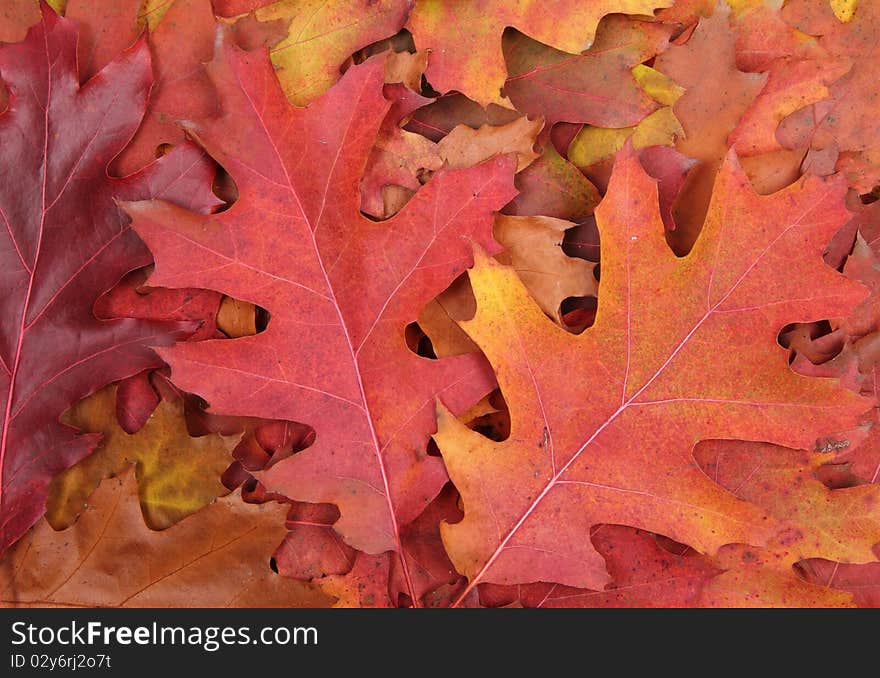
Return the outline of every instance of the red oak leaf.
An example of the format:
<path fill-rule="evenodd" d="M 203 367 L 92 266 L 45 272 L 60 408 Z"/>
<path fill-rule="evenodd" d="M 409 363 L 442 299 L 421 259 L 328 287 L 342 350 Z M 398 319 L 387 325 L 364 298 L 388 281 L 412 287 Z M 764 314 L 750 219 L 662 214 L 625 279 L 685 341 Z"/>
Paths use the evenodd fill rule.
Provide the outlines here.
<path fill-rule="evenodd" d="M 177 385 L 206 399 L 214 412 L 301 421 L 316 428 L 314 445 L 256 475 L 269 489 L 296 500 L 338 505 L 341 516 L 335 527 L 351 546 L 372 554 L 401 549 L 401 527 L 419 516 L 447 479 L 440 459 L 423 452 L 435 426 L 434 401 L 439 396 L 454 410 L 462 411 L 493 388 L 493 378 L 484 360 L 473 354 L 432 361 L 408 351 L 403 333 L 407 324 L 472 261 L 471 239 L 493 250 L 491 213 L 511 199 L 515 158 L 504 156 L 462 171 L 439 171 L 394 218 L 377 224 L 358 212 L 358 185 L 377 133 L 390 105 L 383 97 L 382 62 L 374 59 L 349 69 L 336 86 L 304 110 L 287 103 L 265 53 L 243 53 L 226 39 L 222 41 L 208 72 L 219 93 L 223 114 L 192 129 L 206 148 L 229 171 L 239 187 L 240 199 L 227 211 L 207 219 L 159 200 L 126 205 L 136 228 L 154 252 L 157 262 L 152 285 L 210 288 L 266 308 L 272 317 L 264 333 L 239 339 L 182 344 L 161 352 Z M 408 593 L 415 589 L 407 575 Z"/>
<path fill-rule="evenodd" d="M 142 4 L 142 0 L 116 0 L 110 4 L 104 0 L 68 0 L 64 12 L 67 18 L 76 22 L 79 28 L 78 61 L 81 80 L 89 79 L 115 58 L 117 54 L 129 47 L 134 43 L 141 31 L 138 25 L 138 17 Z"/>
<path fill-rule="evenodd" d="M 160 154 L 160 147 L 164 144 L 179 145 L 185 141 L 184 130 L 177 124 L 179 120 L 199 120 L 211 114 L 217 106 L 216 97 L 202 64 L 212 57 L 215 22 L 210 0 L 175 0 L 151 35 L 149 41 L 153 57 L 156 80 L 144 121 L 131 143 L 115 161 L 113 169 L 121 175 L 126 175 L 147 164 Z"/>
<path fill-rule="evenodd" d="M 618 525 L 601 525 L 595 529 L 591 538 L 594 546 L 605 559 L 606 565 L 613 582 L 605 591 L 594 591 L 544 583 L 517 586 L 481 585 L 478 590 L 481 603 L 490 607 L 505 606 L 517 601 L 524 607 L 556 608 L 659 607 L 693 607 L 696 603 L 703 585 L 721 571 L 710 560 L 688 548 L 678 544 L 674 552 L 664 546 L 658 536 L 640 530 Z"/>
<path fill-rule="evenodd" d="M 503 90 L 519 110 L 533 117 L 544 115 L 548 128 L 560 121 L 589 124 L 604 127 L 626 127 L 636 124 L 660 106 L 645 93 L 631 73 L 633 67 L 651 58 L 666 48 L 672 28 L 666 25 L 635 20 L 625 16 L 614 15 L 601 20 L 595 43 L 582 55 L 574 55 L 551 48 L 515 31 L 504 32 L 503 46 L 508 74 Z"/>
<path fill-rule="evenodd" d="M 880 608 L 880 563 L 856 564 L 843 564 L 820 559 L 812 559 L 800 563 L 799 566 L 805 579 L 809 582 L 818 585 L 848 592 L 852 595 L 855 602 L 859 607 L 872 608 Z"/>
<path fill-rule="evenodd" d="M 130 270 L 149 263 L 149 254 L 113 201 L 161 197 L 206 213 L 218 203 L 210 190 L 213 167 L 195 147 L 189 145 L 151 165 L 138 174 L 119 180 L 107 176 L 107 165 L 133 135 L 142 118 L 152 79 L 148 49 L 142 40 L 80 87 L 76 66 L 77 31 L 73 22 L 59 17 L 43 5 L 43 18 L 21 43 L 0 46 L 0 72 L 12 95 L 9 109 L 0 116 L 0 142 L 3 148 L 0 188 L 2 294 L 0 298 L 0 389 L 3 411 L 0 453 L 0 550 L 17 540 L 43 513 L 47 486 L 52 476 L 87 455 L 96 443 L 94 436 L 76 436 L 74 430 L 57 422 L 67 406 L 112 381 L 161 363 L 147 345 L 171 343 L 173 326 L 131 319 L 98 320 L 91 309 L 96 300 Z"/>

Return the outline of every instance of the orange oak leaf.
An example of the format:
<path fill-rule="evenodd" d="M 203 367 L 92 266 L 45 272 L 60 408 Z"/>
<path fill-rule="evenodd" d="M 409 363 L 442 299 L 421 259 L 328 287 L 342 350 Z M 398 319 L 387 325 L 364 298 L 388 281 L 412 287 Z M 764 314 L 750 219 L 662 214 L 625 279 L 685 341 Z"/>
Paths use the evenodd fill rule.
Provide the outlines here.
<path fill-rule="evenodd" d="M 694 453 L 696 459 L 708 476 L 740 498 L 765 508 L 785 529 L 760 549 L 753 549 L 757 559 L 762 550 L 763 559 L 778 569 L 787 571 L 800 560 L 822 556 L 850 563 L 862 563 L 877 560 L 872 547 L 880 542 L 880 486 L 864 485 L 829 490 L 817 477 L 817 472 L 828 460 L 828 453 L 794 450 L 769 444 L 727 440 L 701 441 Z"/>
<path fill-rule="evenodd" d="M 174 383 L 203 397 L 215 412 L 304 422 L 316 428 L 315 444 L 255 475 L 270 490 L 300 501 L 337 504 L 342 515 L 334 527 L 353 548 L 373 554 L 400 549 L 400 528 L 417 517 L 447 481 L 441 460 L 423 452 L 435 425 L 434 400 L 440 396 L 453 410 L 462 411 L 495 387 L 486 361 L 474 354 L 433 361 L 418 356 L 407 348 L 403 333 L 421 309 L 472 262 L 471 240 L 496 251 L 491 235 L 492 213 L 511 199 L 514 158 L 505 155 L 466 170 L 438 172 L 394 218 L 377 224 L 358 213 L 358 185 L 379 128 L 391 104 L 383 96 L 382 60 L 373 59 L 350 69 L 327 95 L 301 110 L 287 103 L 265 53 L 241 51 L 223 39 L 208 70 L 220 96 L 223 114 L 190 130 L 235 179 L 241 197 L 230 209 L 208 219 L 157 200 L 125 205 L 137 229 L 157 259 L 152 285 L 210 288 L 263 307 L 272 315 L 267 330 L 253 337 L 182 344 L 160 354 L 171 366 Z"/>
<path fill-rule="evenodd" d="M 495 237 L 506 249 L 497 256 L 498 260 L 513 267 L 533 297 L 547 314 L 562 324 L 561 304 L 567 297 L 596 296 L 597 283 L 593 273 L 595 265 L 582 259 L 568 256 L 562 250 L 562 242 L 566 230 L 576 225 L 572 223 L 548 217 L 497 216 L 494 229 Z"/>
<path fill-rule="evenodd" d="M 721 561 L 730 568 L 703 586 L 697 606 L 715 608 L 847 608 L 856 606 L 853 595 L 845 591 L 841 591 L 765 567 L 760 561 L 754 564 L 747 562 L 754 556 L 750 550 L 739 548 L 730 554 L 737 566 L 731 566 L 730 560 Z"/>
<path fill-rule="evenodd" d="M 64 12 L 66 18 L 77 22 L 80 32 L 77 52 L 78 62 L 81 78 L 85 80 L 91 77 L 116 57 L 119 53 L 133 44 L 141 31 L 137 20 L 144 0 L 120 0 L 110 3 L 100 0 L 68 0 Z"/>
<path fill-rule="evenodd" d="M 757 439 L 792 447 L 810 446 L 819 432 L 845 429 L 866 406 L 864 400 L 829 381 L 803 377 L 791 371 L 775 336 L 786 321 L 816 319 L 847 312 L 861 300 L 865 290 L 822 263 L 822 246 L 846 220 L 842 181 L 810 178 L 768 197 L 755 194 L 731 153 L 722 167 L 699 241 L 687 257 L 677 259 L 665 244 L 656 187 L 628 147 L 618 160 L 606 197 L 596 211 L 603 253 L 596 324 L 577 337 L 554 327 L 530 298 L 512 271 L 483 257 L 470 273 L 478 309 L 474 319 L 460 324 L 489 357 L 511 412 L 511 435 L 505 442 L 495 443 L 466 428 L 441 406 L 436 440 L 451 478 L 462 494 L 465 516 L 460 523 L 443 526 L 443 538 L 456 569 L 471 580 L 460 601 L 482 581 L 511 584 L 537 580 L 600 590 L 608 580 L 604 562 L 589 541 L 589 528 L 596 523 L 624 524 L 662 534 L 710 555 L 727 543 L 767 544 L 783 527 L 763 508 L 739 499 L 706 476 L 692 457 L 693 445 L 705 438 Z M 816 293 L 803 290 L 802 279 L 814 280 Z"/>
<path fill-rule="evenodd" d="M 700 162 L 689 173 L 678 200 L 673 204 L 672 211 L 676 226 L 676 251 L 686 253 L 697 236 L 706 214 L 716 174 L 728 150 L 727 138 L 764 84 L 766 75 L 745 73 L 736 69 L 734 37 L 729 28 L 727 11 L 720 5 L 710 17 L 702 19 L 686 43 L 672 46 L 656 58 L 654 67 L 684 88 L 686 92 L 673 104 L 673 112 L 686 133 L 676 141 L 676 150 Z"/>
<path fill-rule="evenodd" d="M 880 544 L 880 486 L 866 485 L 830 490 L 815 475 L 827 459 L 827 454 L 806 452 L 772 445 L 727 440 L 701 442 L 695 451 L 695 457 L 708 476 L 740 498 L 765 508 L 784 528 L 763 547 L 726 546 L 715 561 L 726 570 L 704 588 L 702 604 L 714 606 L 784 606 L 788 607 L 849 606 L 853 603 L 845 594 L 796 577 L 793 567 L 803 560 L 819 557 L 852 564 L 870 563 L 877 560 L 876 544 Z"/>
<path fill-rule="evenodd" d="M 309 585 L 275 574 L 268 563 L 272 552 L 284 535 L 284 516 L 287 507 L 281 503 L 245 504 L 237 495 L 226 496 L 165 531 L 149 530 L 142 519 L 134 471 L 130 468 L 117 478 L 105 480 L 89 499 L 90 507 L 70 529 L 58 532 L 42 521 L 0 560 L 0 599 L 5 606 L 18 607 L 90 606 L 95 607 L 324 607 L 332 601 Z"/>
<path fill-rule="evenodd" d="M 777 128 L 784 118 L 798 110 L 827 98 L 829 94 L 828 85 L 836 81 L 852 67 L 849 60 L 842 59 L 834 60 L 826 58 L 811 60 L 778 59 L 769 67 L 767 83 L 743 115 L 738 124 L 728 138 L 728 144 L 743 156 L 760 154 L 783 149 L 776 137 Z"/>
<path fill-rule="evenodd" d="M 545 4 L 534 0 L 523 0 L 513 3 L 496 0 L 482 0 L 475 2 L 446 3 L 441 0 L 419 0 L 411 13 L 407 24 L 419 49 L 431 49 L 427 73 L 428 79 L 439 92 L 457 90 L 484 106 L 492 103 L 508 105 L 500 90 L 507 76 L 501 42 L 503 29 L 511 25 L 532 38 L 552 47 L 575 55 L 590 47 L 601 17 L 611 13 L 651 14 L 654 8 L 671 6 L 670 0 L 611 0 L 587 3 L 570 0 L 555 3 L 552 12 L 548 12 Z M 566 21 L 557 21 L 558 16 L 566 16 Z"/>
<path fill-rule="evenodd" d="M 521 117 L 506 124 L 497 126 L 485 125 L 475 129 L 463 124 L 457 126 L 438 142 L 437 149 L 438 153 L 447 166 L 453 168 L 463 168 L 475 165 L 498 154 L 511 153 L 516 155 L 517 159 L 516 171 L 518 172 L 528 167 L 538 156 L 534 149 L 538 135 L 544 125 L 543 117 L 532 121 L 525 117 Z"/>
<path fill-rule="evenodd" d="M 792 0 L 782 8 L 781 15 L 788 24 L 805 33 L 818 37 L 819 45 L 835 58 L 853 60 L 852 70 L 829 86 L 831 97 L 830 106 L 821 109 L 811 141 L 813 150 L 830 150 L 836 158 L 836 168 L 845 172 L 850 183 L 862 193 L 869 193 L 880 181 L 880 116 L 875 75 L 871 66 L 880 55 L 877 36 L 880 5 L 873 2 L 861 3 L 850 22 L 842 22 L 836 17 L 828 3 L 815 3 L 808 0 Z"/>
<path fill-rule="evenodd" d="M 373 555 L 358 552 L 352 571 L 343 575 L 331 575 L 315 582 L 325 594 L 336 598 L 333 608 L 385 608 L 394 607 L 388 591 L 391 561 L 388 553 Z"/>
<path fill-rule="evenodd" d="M 445 290 L 422 309 L 418 319 L 419 328 L 427 335 L 431 343 L 432 351 L 438 358 L 474 352 L 479 350 L 455 321 L 471 318 L 475 310 L 475 303 L 467 275 L 461 275 Z"/>
<path fill-rule="evenodd" d="M 730 20 L 731 30 L 736 34 L 736 61 L 738 69 L 750 72 L 762 72 L 768 70 L 777 59 L 792 57 L 800 59 L 820 59 L 829 56 L 819 45 L 818 40 L 786 23 L 777 9 L 762 0 L 738 0 L 730 3 L 732 9 Z"/>
<path fill-rule="evenodd" d="M 848 388 L 878 401 L 878 383 L 880 363 L 880 260 L 874 250 L 877 246 L 874 229 L 874 224 L 880 203 L 873 203 L 860 210 L 842 231 L 855 226 L 859 232 L 843 267 L 844 274 L 871 289 L 871 294 L 849 314 L 838 322 L 830 333 L 817 336 L 792 337 L 792 347 L 796 351 L 791 366 L 804 375 L 840 378 Z M 871 238 L 870 244 L 862 237 L 861 232 Z"/>
<path fill-rule="evenodd" d="M 33 0 L 8 0 L 0 6 L 0 42 L 18 42 L 24 39 L 29 28 L 39 22 L 40 18 L 39 4 Z"/>

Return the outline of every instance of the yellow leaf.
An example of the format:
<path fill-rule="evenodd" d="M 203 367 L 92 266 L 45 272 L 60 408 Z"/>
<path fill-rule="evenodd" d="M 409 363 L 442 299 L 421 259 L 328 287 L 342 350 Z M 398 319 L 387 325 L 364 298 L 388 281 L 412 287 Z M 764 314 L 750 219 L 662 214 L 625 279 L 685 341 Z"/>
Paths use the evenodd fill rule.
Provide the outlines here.
<path fill-rule="evenodd" d="M 86 500 L 95 490 L 103 479 L 117 474 L 129 464 L 135 461 L 141 508 L 146 524 L 153 529 L 166 529 L 229 491 L 220 483 L 220 476 L 232 460 L 230 451 L 238 439 L 214 434 L 191 438 L 185 424 L 182 402 L 161 401 L 142 429 L 134 434 L 127 434 L 118 424 L 116 417 L 116 386 L 110 386 L 75 404 L 63 417 L 65 422 L 86 432 L 102 434 L 103 439 L 94 453 L 55 477 L 51 483 L 46 516 L 52 527 L 58 530 L 67 528 L 75 522 L 86 505 Z"/>
<path fill-rule="evenodd" d="M 832 10 L 837 18 L 844 23 L 851 21 L 857 8 L 858 0 L 830 0 L 830 3 Z"/>
<path fill-rule="evenodd" d="M 632 74 L 645 92 L 657 101 L 665 106 L 672 106 L 684 94 L 685 90 L 664 74 L 650 67 L 640 64 L 632 68 Z"/>
<path fill-rule="evenodd" d="M 632 137 L 634 150 L 656 145 L 673 146 L 677 137 L 683 135 L 683 130 L 671 107 L 667 106 L 656 111 L 645 118 L 635 127 L 613 129 L 609 128 L 585 127 L 575 138 L 569 148 L 569 161 L 580 167 L 587 167 L 612 156 L 622 147 L 628 138 Z"/>
<path fill-rule="evenodd" d="M 140 23 L 145 21 L 150 31 L 153 31 L 173 4 L 174 0 L 145 0 L 140 14 L 138 18 Z"/>
<path fill-rule="evenodd" d="M 280 20 L 288 22 L 287 36 L 271 49 L 271 57 L 283 90 L 292 103 L 303 106 L 319 97 L 339 79 L 341 65 L 352 53 L 365 46 L 394 34 L 402 27 L 410 5 L 403 0 L 281 0 L 255 11 L 256 18 L 262 22 Z"/>

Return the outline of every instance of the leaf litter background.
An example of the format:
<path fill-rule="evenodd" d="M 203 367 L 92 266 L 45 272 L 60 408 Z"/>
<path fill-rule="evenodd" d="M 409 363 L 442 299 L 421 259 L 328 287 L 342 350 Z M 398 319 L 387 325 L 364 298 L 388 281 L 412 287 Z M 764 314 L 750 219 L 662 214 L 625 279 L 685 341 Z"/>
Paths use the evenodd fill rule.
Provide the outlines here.
<path fill-rule="evenodd" d="M 874 64 L 880 4 L 867 0 L 585 0 L 555 3 L 486 1 L 311 0 L 3 0 L 0 4 L 0 204 L 2 440 L 0 471 L 0 600 L 8 606 L 319 606 L 366 607 L 877 606 L 880 602 L 880 439 L 877 414 L 880 154 Z"/>

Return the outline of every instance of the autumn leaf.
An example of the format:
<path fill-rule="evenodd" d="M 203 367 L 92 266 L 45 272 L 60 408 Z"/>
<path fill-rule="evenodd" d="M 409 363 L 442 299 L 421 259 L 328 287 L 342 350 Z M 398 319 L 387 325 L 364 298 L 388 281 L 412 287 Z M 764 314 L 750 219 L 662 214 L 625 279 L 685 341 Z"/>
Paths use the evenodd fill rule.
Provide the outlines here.
<path fill-rule="evenodd" d="M 822 59 L 828 56 L 815 38 L 786 23 L 778 10 L 760 0 L 737 0 L 737 2 L 727 2 L 731 6 L 730 27 L 735 36 L 736 65 L 740 70 L 750 72 L 763 72 L 771 68 L 776 60 L 794 57 L 801 59 Z"/>
<path fill-rule="evenodd" d="M 132 45 L 141 33 L 137 20 L 143 0 L 120 0 L 109 4 L 101 0 L 67 0 L 64 13 L 66 18 L 78 22 L 80 36 L 77 53 L 80 76 L 86 81 L 117 57 L 119 53 Z"/>
<path fill-rule="evenodd" d="M 6 390 L 0 434 L 0 599 L 9 606 L 664 607 L 850 607 L 878 605 L 880 549 L 880 156 L 872 64 L 877 58 L 876 4 L 849 0 L 596 0 L 585 2 L 387 0 L 5 0 L 0 8 L 0 271 L 0 390 Z"/>
<path fill-rule="evenodd" d="M 148 49 L 142 41 L 113 61 L 81 88 L 76 70 L 76 28 L 44 6 L 43 17 L 22 43 L 0 46 L 0 70 L 12 95 L 10 108 L 0 116 L 0 139 L 4 149 L 0 202 L 4 222 L 2 328 L 0 350 L 4 416 L 0 454 L 0 550 L 12 543 L 42 515 L 47 488 L 52 476 L 88 455 L 97 442 L 94 436 L 77 436 L 74 430 L 57 422 L 61 414 L 75 401 L 114 381 L 161 363 L 147 345 L 171 343 L 176 326 L 133 320 L 97 320 L 92 309 L 95 300 L 129 271 L 149 263 L 149 255 L 113 202 L 118 199 L 166 198 L 201 212 L 209 212 L 218 202 L 209 189 L 213 168 L 191 144 L 123 180 L 107 176 L 107 163 L 126 145 L 141 121 L 152 80 Z"/>
<path fill-rule="evenodd" d="M 110 386 L 79 402 L 65 416 L 63 421 L 83 432 L 101 434 L 101 442 L 90 456 L 54 477 L 49 491 L 46 519 L 55 530 L 62 530 L 71 526 L 85 507 L 85 502 L 105 478 L 119 474 L 130 464 L 135 463 L 139 494 L 144 520 L 151 529 L 166 529 L 227 492 L 220 481 L 220 476 L 232 460 L 231 450 L 239 440 L 215 435 L 191 437 L 187 431 L 182 398 L 175 401 L 160 401 L 143 426 L 134 434 L 127 433 L 118 424 L 116 414 L 117 388 Z"/>
<path fill-rule="evenodd" d="M 390 185 L 402 187 L 413 193 L 421 187 L 420 179 L 441 168 L 443 163 L 433 142 L 418 134 L 402 129 L 401 124 L 406 122 L 412 112 L 432 101 L 399 84 L 386 87 L 386 93 L 391 95 L 392 105 L 381 125 L 361 184 L 361 209 L 366 213 L 379 218 L 387 217 L 382 189 Z M 388 77 L 387 66 L 389 55 L 386 59 L 386 82 Z"/>
<path fill-rule="evenodd" d="M 275 556 L 279 573 L 284 576 L 307 581 L 334 575 L 343 575 L 351 572 L 357 553 L 351 547 L 347 546 L 333 529 L 333 525 L 339 518 L 339 513 L 335 506 L 327 504 L 296 503 L 291 507 L 287 517 L 286 524 L 288 531 L 284 541 L 276 551 Z"/>
<path fill-rule="evenodd" d="M 411 0 L 299 0 L 281 0 L 271 4 L 265 3 L 253 13 L 262 22 L 282 20 L 287 24 L 287 36 L 271 48 L 272 60 L 278 70 L 278 76 L 283 90 L 292 103 L 303 106 L 324 94 L 339 78 L 340 66 L 353 52 L 381 39 L 394 35 L 403 27 L 412 4 Z"/>
<path fill-rule="evenodd" d="M 152 531 L 143 523 L 134 471 L 130 468 L 117 478 L 105 480 L 89 500 L 90 507 L 70 529 L 56 533 L 45 521 L 7 552 L 0 564 L 0 598 L 6 607 L 56 607 L 75 606 L 106 607 L 323 607 L 332 600 L 304 583 L 276 575 L 267 564 L 272 552 L 284 535 L 285 505 L 277 503 L 246 504 L 236 495 L 224 497 L 185 520 L 163 531 Z"/>
<path fill-rule="evenodd" d="M 574 165 L 561 156 L 552 144 L 547 144 L 540 157 L 516 175 L 515 185 L 519 193 L 503 210 L 505 214 L 521 216 L 545 216 L 573 221 L 577 221 L 591 214 L 601 198 L 596 188 Z"/>
<path fill-rule="evenodd" d="M 7 0 L 0 9 L 0 42 L 18 42 L 24 39 L 29 28 L 40 21 L 40 12 L 38 4 L 33 0 Z"/>
<path fill-rule="evenodd" d="M 219 293 L 204 290 L 153 288 L 145 285 L 151 268 L 135 270 L 125 276 L 122 280 L 95 302 L 94 311 L 98 319 L 133 318 L 166 321 L 186 322 L 192 327 L 187 340 L 201 340 L 209 338 L 220 338 L 224 335 L 219 331 L 218 324 L 223 298 Z"/>
<path fill-rule="evenodd" d="M 587 590 L 546 583 L 505 586 L 493 584 L 479 585 L 479 600 L 486 607 L 508 606 L 516 602 L 525 607 L 548 608 L 695 607 L 704 585 L 721 571 L 710 560 L 686 547 L 678 552 L 671 551 L 668 545 L 663 545 L 657 535 L 619 525 L 599 525 L 592 531 L 592 543 L 605 560 L 608 571 L 613 583 L 604 591 Z"/>
<path fill-rule="evenodd" d="M 853 66 L 845 75 L 828 87 L 831 96 L 830 106 L 821 110 L 811 141 L 813 150 L 832 152 L 832 166 L 844 172 L 851 184 L 862 193 L 869 193 L 880 181 L 880 146 L 876 141 L 878 134 L 878 116 L 875 78 L 871 68 L 867 66 L 876 60 L 878 53 L 876 34 L 879 6 L 875 3 L 862 3 L 848 21 L 842 22 L 829 5 L 794 0 L 781 9 L 781 15 L 786 22 L 805 33 L 818 37 L 819 45 L 834 58 L 852 60 Z"/>
<path fill-rule="evenodd" d="M 324 593 L 335 598 L 334 608 L 387 608 L 394 607 L 388 592 L 388 582 L 390 574 L 390 554 L 384 553 L 373 555 L 359 553 L 350 572 L 343 575 L 331 575 L 316 582 Z"/>
<path fill-rule="evenodd" d="M 650 14 L 655 8 L 670 6 L 669 0 L 615 0 L 587 3 L 567 1 L 555 4 L 552 14 L 543 3 L 527 0 L 511 4 L 494 0 L 477 3 L 445 3 L 438 0 L 419 0 L 406 23 L 419 49 L 431 49 L 427 73 L 428 79 L 439 92 L 457 90 L 484 106 L 491 103 L 508 105 L 501 93 L 506 74 L 501 38 L 505 27 L 512 26 L 532 38 L 561 51 L 577 54 L 589 48 L 601 18 L 611 13 Z M 555 21 L 554 16 L 566 16 L 565 22 Z"/>
<path fill-rule="evenodd" d="M 399 528 L 418 516 L 447 480 L 441 462 L 423 452 L 434 426 L 433 402 L 438 395 L 454 409 L 461 411 L 494 387 L 493 380 L 482 359 L 472 354 L 433 362 L 408 351 L 403 337 L 406 324 L 415 320 L 421 307 L 451 282 L 472 261 L 468 237 L 491 249 L 491 213 L 512 197 L 513 158 L 501 157 L 465 171 L 437 173 L 394 218 L 378 224 L 358 214 L 358 183 L 378 129 L 390 105 L 382 96 L 382 61 L 372 60 L 348 70 L 336 88 L 304 110 L 287 104 L 265 55 L 240 52 L 226 40 L 209 69 L 225 114 L 191 131 L 234 177 L 241 195 L 231 209 L 208 219 L 161 201 L 126 204 L 137 230 L 155 254 L 157 265 L 151 285 L 211 288 L 267 309 L 272 318 L 265 332 L 238 340 L 181 344 L 163 353 L 177 385 L 206 399 L 214 412 L 298 421 L 315 426 L 316 444 L 256 475 L 268 489 L 300 501 L 337 504 L 342 515 L 334 528 L 356 549 L 375 554 L 400 548 Z M 251 228 L 255 217 L 262 223 L 258 233 Z"/>
<path fill-rule="evenodd" d="M 560 309 L 563 300 L 569 297 L 596 296 L 597 284 L 593 271 L 595 265 L 581 259 L 567 256 L 562 250 L 562 241 L 566 230 L 573 227 L 572 223 L 547 217 L 526 217 L 498 216 L 495 223 L 495 238 L 507 249 L 498 255 L 498 260 L 513 267 L 526 287 L 544 311 L 563 325 Z"/>
<path fill-rule="evenodd" d="M 702 19 L 685 44 L 672 46 L 656 58 L 654 67 L 685 89 L 685 93 L 674 103 L 673 110 L 685 133 L 676 140 L 676 149 L 685 156 L 698 160 L 699 164 L 692 169 L 672 210 L 677 228 L 676 251 L 686 253 L 695 241 L 705 217 L 717 172 L 728 150 L 727 139 L 766 81 L 766 75 L 740 72 L 736 67 L 735 38 L 729 31 L 728 12 L 720 5 L 710 18 Z"/>
<path fill-rule="evenodd" d="M 517 161 L 516 172 L 524 170 L 540 155 L 534 151 L 538 134 L 544 126 L 543 117 L 532 120 L 522 117 L 503 125 L 484 125 L 475 130 L 464 124 L 458 125 L 437 143 L 437 152 L 447 167 L 461 169 L 476 165 L 497 155 L 506 153 L 515 154 Z"/>
<path fill-rule="evenodd" d="M 485 125 L 496 126 L 505 125 L 523 116 L 516 111 L 490 103 L 486 108 L 458 93 L 451 93 L 439 97 L 432 103 L 417 109 L 403 128 L 415 132 L 437 143 L 459 125 L 465 125 L 475 130 Z"/>
<path fill-rule="evenodd" d="M 816 585 L 835 589 L 849 593 L 859 607 L 874 608 L 880 607 L 880 563 L 873 563 L 861 565 L 844 564 L 818 559 L 813 559 L 800 564 L 801 569 L 806 580 Z"/>
<path fill-rule="evenodd" d="M 786 528 L 764 546 L 765 558 L 774 567 L 787 572 L 797 561 L 820 556 L 851 563 L 871 562 L 876 559 L 872 549 L 880 540 L 880 486 L 867 485 L 837 489 L 828 489 L 815 476 L 816 470 L 826 461 L 827 455 L 788 449 L 774 445 L 725 440 L 703 441 L 694 452 L 696 460 L 711 478 L 740 498 L 762 507 Z"/>
<path fill-rule="evenodd" d="M 178 122 L 182 120 L 199 120 L 213 113 L 218 104 L 202 63 L 209 61 L 213 53 L 215 22 L 210 0 L 174 0 L 173 4 L 166 6 L 160 22 L 150 28 L 150 44 L 156 76 L 145 119 L 134 138 L 114 163 L 113 170 L 124 177 L 161 155 L 167 145 L 176 146 L 185 142 L 185 132 Z"/>
<path fill-rule="evenodd" d="M 503 90 L 518 109 L 532 116 L 543 115 L 549 126 L 561 121 L 584 123 L 604 127 L 625 127 L 635 125 L 659 106 L 639 85 L 632 72 L 632 68 L 653 57 L 667 47 L 671 27 L 662 24 L 636 20 L 615 14 L 606 18 L 600 24 L 595 43 L 584 54 L 575 56 L 549 47 L 515 31 L 505 31 L 503 43 L 508 75 Z"/>
<path fill-rule="evenodd" d="M 751 105 L 745 112 L 727 141 L 741 155 L 755 155 L 783 149 L 775 135 L 777 127 L 791 113 L 828 97 L 830 93 L 827 86 L 837 80 L 849 70 L 852 64 L 847 60 L 803 60 L 795 61 L 783 59 L 777 61 L 770 67 L 767 83 Z"/>
<path fill-rule="evenodd" d="M 497 444 L 467 429 L 441 406 L 437 441 L 452 480 L 462 494 L 465 516 L 460 523 L 443 526 L 443 537 L 453 563 L 469 580 L 469 590 L 483 581 L 509 584 L 537 580 L 600 590 L 608 580 L 604 562 L 589 542 L 589 526 L 599 523 L 623 524 L 656 532 L 710 554 L 728 543 L 767 544 L 782 527 L 762 508 L 737 498 L 709 479 L 694 462 L 691 451 L 704 438 L 757 439 L 792 447 L 809 446 L 820 432 L 845 428 L 865 407 L 864 401 L 831 383 L 798 376 L 788 368 L 784 351 L 773 349 L 779 328 L 792 319 L 818 319 L 850 310 L 864 296 L 861 287 L 821 264 L 822 245 L 846 221 L 841 182 L 808 179 L 769 197 L 755 195 L 732 155 L 719 176 L 701 236 L 690 255 L 678 260 L 665 245 L 655 186 L 629 150 L 619 158 L 608 192 L 597 213 L 603 251 L 598 313 L 593 327 L 576 337 L 551 326 L 511 271 L 482 257 L 470 275 L 478 306 L 475 318 L 461 325 L 489 357 L 512 414 L 510 439 Z M 820 293 L 804 293 L 799 275 L 811 277 Z M 777 262 L 786 261 L 784 276 Z"/>

